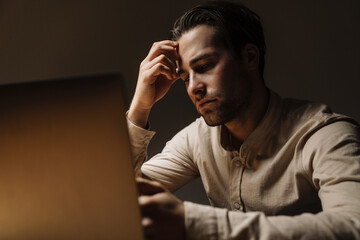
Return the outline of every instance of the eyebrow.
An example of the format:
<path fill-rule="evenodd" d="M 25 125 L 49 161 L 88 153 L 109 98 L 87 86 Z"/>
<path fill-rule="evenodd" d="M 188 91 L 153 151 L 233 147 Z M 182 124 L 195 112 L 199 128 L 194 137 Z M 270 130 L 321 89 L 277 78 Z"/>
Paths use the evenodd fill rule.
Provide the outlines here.
<path fill-rule="evenodd" d="M 205 53 L 198 56 L 191 60 L 189 65 L 192 66 L 197 62 L 204 59 L 216 56 L 216 57 L 220 54 L 214 53 L 216 52 L 212 52 L 210 53 Z"/>

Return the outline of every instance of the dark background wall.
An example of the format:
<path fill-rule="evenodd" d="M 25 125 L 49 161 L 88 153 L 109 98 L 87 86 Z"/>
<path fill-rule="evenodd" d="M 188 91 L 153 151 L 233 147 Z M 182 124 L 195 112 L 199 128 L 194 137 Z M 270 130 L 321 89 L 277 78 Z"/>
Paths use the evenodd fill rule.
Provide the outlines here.
<path fill-rule="evenodd" d="M 201 2 L 200 0 L 189 0 L 175 1 L 169 0 L 135 1 L 128 0 L 116 1 L 89 0 L 85 1 L 35 0 L 31 1 L 9 0 L 0 0 L 0 83 L 20 82 L 58 77 L 108 72 L 121 72 L 126 80 L 127 99 L 130 102 L 136 83 L 139 64 L 146 55 L 153 42 L 166 38 L 174 20 L 185 10 Z M 265 81 L 269 87 L 285 97 L 302 98 L 329 104 L 335 111 L 349 115 L 360 121 L 360 46 L 360 0 L 339 0 L 296 0 L 292 1 L 282 0 L 244 0 L 243 2 L 260 15 L 263 19 L 268 49 L 266 60 Z M 160 151 L 165 143 L 178 131 L 193 120 L 197 115 L 186 95 L 184 85 L 179 80 L 166 97 L 154 107 L 151 117 L 152 128 L 158 132 L 149 148 L 150 156 Z M 201 181 L 197 180 L 176 193 L 183 199 L 206 203 L 206 198 L 201 187 Z"/>

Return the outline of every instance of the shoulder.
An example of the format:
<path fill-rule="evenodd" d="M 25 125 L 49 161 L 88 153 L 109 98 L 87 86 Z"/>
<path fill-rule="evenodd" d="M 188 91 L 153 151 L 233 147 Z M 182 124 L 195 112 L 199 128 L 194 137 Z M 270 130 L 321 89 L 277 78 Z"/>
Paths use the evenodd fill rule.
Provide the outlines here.
<path fill-rule="evenodd" d="M 306 101 L 290 99 L 283 99 L 281 125 L 287 125 L 287 133 L 290 137 L 287 139 L 296 138 L 295 152 L 300 154 L 300 158 L 304 169 L 311 172 L 315 169 L 326 169 L 322 166 L 328 166 L 327 169 L 332 168 L 327 165 L 336 166 L 339 164 L 351 166 L 355 163 L 358 164 L 360 159 L 360 131 L 359 124 L 353 119 L 347 116 L 333 112 L 328 105 Z"/>
<path fill-rule="evenodd" d="M 282 99 L 282 111 L 283 115 L 291 118 L 296 119 L 309 120 L 307 119 L 316 120 L 326 119 L 329 118 L 334 117 L 338 114 L 333 113 L 333 112 L 330 107 L 324 104 L 320 103 L 303 100 L 294 99 L 288 98 L 284 98 L 286 99 Z"/>
<path fill-rule="evenodd" d="M 349 119 L 343 118 L 345 119 L 338 119 L 335 121 L 331 121 L 327 124 L 323 125 L 314 131 L 312 133 L 308 138 L 304 147 L 304 151 L 318 156 L 330 153 L 342 152 L 345 156 L 347 151 L 353 151 L 358 152 L 358 156 L 360 159 L 360 130 L 359 126 L 356 122 Z"/>
<path fill-rule="evenodd" d="M 282 140 L 281 144 L 285 144 L 291 142 L 295 148 L 295 151 L 304 152 L 301 150 L 308 150 L 311 148 L 315 149 L 321 147 L 325 148 L 329 146 L 328 141 L 335 142 L 342 139 L 349 134 L 354 136 L 359 135 L 359 125 L 355 120 L 347 116 L 333 112 L 330 107 L 324 104 L 309 101 L 287 98 L 281 99 L 280 97 L 278 108 L 279 115 L 274 129 Z M 343 134 L 343 138 L 339 136 Z"/>
<path fill-rule="evenodd" d="M 333 112 L 331 108 L 325 104 L 303 100 L 299 100 L 295 99 L 286 98 L 282 100 L 281 109 L 281 122 L 286 124 L 292 126 L 298 130 L 309 131 L 313 132 L 318 130 L 328 125 L 332 124 L 336 122 L 344 122 L 344 124 L 335 124 L 338 125 L 345 125 L 349 124 L 355 126 L 359 124 L 353 119 L 347 116 Z M 325 129 L 330 129 L 330 127 Z"/>

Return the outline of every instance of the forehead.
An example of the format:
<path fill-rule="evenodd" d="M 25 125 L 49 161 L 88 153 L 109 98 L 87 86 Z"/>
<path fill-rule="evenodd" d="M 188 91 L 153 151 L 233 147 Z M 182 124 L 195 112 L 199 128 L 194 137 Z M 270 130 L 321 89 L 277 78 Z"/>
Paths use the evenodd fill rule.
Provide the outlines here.
<path fill-rule="evenodd" d="M 196 27 L 183 34 L 178 41 L 179 43 L 179 53 L 181 61 L 184 65 L 188 65 L 192 58 L 196 58 L 197 55 L 203 54 L 207 52 L 214 51 L 220 47 L 220 45 L 216 39 L 216 33 L 214 28 L 210 26 L 206 25 L 200 25 Z"/>

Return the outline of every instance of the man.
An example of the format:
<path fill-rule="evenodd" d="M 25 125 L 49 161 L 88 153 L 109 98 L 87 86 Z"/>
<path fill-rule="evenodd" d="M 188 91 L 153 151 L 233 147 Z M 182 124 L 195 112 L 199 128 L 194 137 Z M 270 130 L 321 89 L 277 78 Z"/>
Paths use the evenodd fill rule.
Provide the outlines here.
<path fill-rule="evenodd" d="M 360 149 L 359 126 L 350 118 L 333 113 L 324 105 L 289 99 L 281 99 L 277 94 L 266 88 L 263 78 L 265 44 L 262 27 L 258 16 L 243 5 L 226 2 L 208 2 L 190 10 L 177 20 L 172 31 L 173 39 L 155 43 L 141 65 L 135 94 L 127 115 L 137 175 L 153 180 L 139 179 L 140 202 L 143 218 L 142 222 L 146 239 L 360 239 Z M 164 96 L 179 76 L 184 80 L 189 95 L 201 117 L 180 132 L 167 144 L 162 152 L 145 162 L 147 146 L 154 132 L 148 130 L 148 119 L 152 106 Z M 205 206 L 188 202 L 182 202 L 170 193 L 198 175 L 202 178 L 207 195 L 212 206 Z"/>

